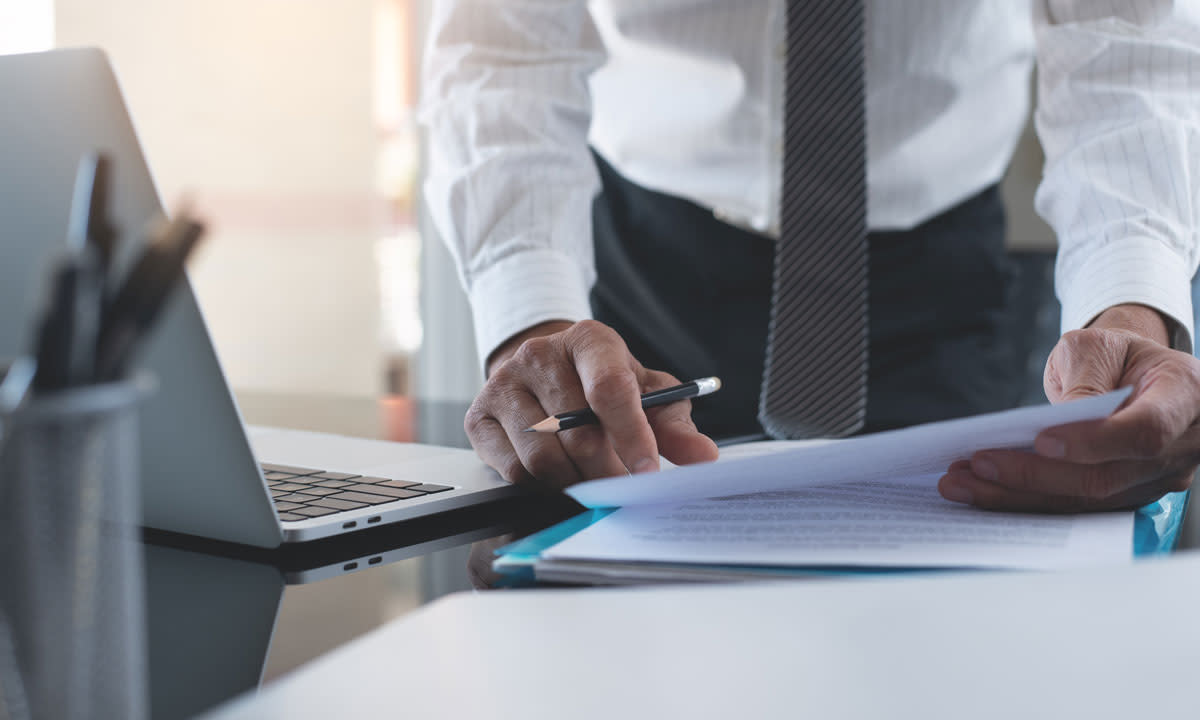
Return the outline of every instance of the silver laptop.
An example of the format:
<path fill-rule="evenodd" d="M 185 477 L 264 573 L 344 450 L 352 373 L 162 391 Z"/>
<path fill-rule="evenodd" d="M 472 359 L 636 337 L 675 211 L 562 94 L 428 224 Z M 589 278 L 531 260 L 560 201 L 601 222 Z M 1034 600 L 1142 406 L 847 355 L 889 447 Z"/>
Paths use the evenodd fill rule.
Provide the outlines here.
<path fill-rule="evenodd" d="M 145 526 L 261 547 L 311 540 L 499 499 L 517 492 L 467 450 L 384 442 L 314 433 L 260 428 L 246 429 L 226 381 L 190 285 L 176 294 L 142 356 L 142 365 L 158 378 L 158 390 L 143 406 L 141 476 Z M 112 161 L 111 213 L 122 233 L 123 262 L 127 264 L 147 220 L 161 214 L 161 204 L 109 62 L 99 49 L 75 49 L 0 57 L 0 360 L 28 352 L 49 269 L 62 251 L 75 172 L 80 156 L 93 149 L 108 153 Z"/>

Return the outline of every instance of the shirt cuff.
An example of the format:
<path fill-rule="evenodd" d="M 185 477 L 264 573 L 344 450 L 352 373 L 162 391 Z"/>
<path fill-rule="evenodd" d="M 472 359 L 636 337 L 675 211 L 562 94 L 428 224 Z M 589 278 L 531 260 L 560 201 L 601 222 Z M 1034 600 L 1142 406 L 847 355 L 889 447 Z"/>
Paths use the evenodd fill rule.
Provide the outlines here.
<path fill-rule="evenodd" d="M 588 297 L 590 289 L 577 262 L 560 252 L 542 249 L 521 250 L 506 257 L 473 276 L 469 293 L 474 322 L 476 345 L 485 377 L 487 358 L 504 342 L 513 336 L 539 323 L 554 320 L 575 322 L 592 318 Z"/>
<path fill-rule="evenodd" d="M 1111 243 L 1100 248 L 1075 268 L 1069 278 L 1060 277 L 1062 308 L 1062 332 L 1084 328 L 1106 309 L 1120 304 L 1135 303 L 1151 307 L 1174 321 L 1172 348 L 1192 353 L 1194 332 L 1190 277 L 1187 268 L 1182 266 L 1180 255 L 1157 239 L 1137 237 Z"/>

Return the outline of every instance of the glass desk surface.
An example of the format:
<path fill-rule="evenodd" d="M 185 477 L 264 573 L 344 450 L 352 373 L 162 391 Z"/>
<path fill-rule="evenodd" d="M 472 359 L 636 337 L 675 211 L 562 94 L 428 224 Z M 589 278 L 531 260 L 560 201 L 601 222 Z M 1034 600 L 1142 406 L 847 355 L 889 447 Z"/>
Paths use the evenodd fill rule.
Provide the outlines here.
<path fill-rule="evenodd" d="M 303 546 L 292 551 L 270 553 L 148 531 L 145 545 L 152 717 L 187 717 L 271 680 L 445 594 L 487 587 L 491 549 L 510 540 L 513 534 L 537 530 L 572 515 L 579 507 L 561 499 L 517 498 Z M 296 396 L 244 392 L 237 395 L 247 423 L 469 448 L 462 424 L 466 403 L 431 403 L 402 398 L 367 398 Z"/>

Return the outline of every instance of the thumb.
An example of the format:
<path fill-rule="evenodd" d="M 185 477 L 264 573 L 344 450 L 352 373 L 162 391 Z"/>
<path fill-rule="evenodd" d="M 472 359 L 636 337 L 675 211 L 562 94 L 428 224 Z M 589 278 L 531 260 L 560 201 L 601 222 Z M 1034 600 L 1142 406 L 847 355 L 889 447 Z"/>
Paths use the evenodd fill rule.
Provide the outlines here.
<path fill-rule="evenodd" d="M 1049 402 L 1056 403 L 1105 393 L 1120 387 L 1130 347 L 1131 335 L 1096 329 L 1086 329 L 1069 332 L 1063 335 L 1049 356 L 1044 375 L 1044 388 Z"/>
<path fill-rule="evenodd" d="M 661 417 L 654 417 L 651 421 L 661 455 L 677 465 L 682 465 L 717 460 L 719 452 L 716 445 L 710 438 L 699 431 L 689 416 L 676 413 Z"/>
<path fill-rule="evenodd" d="M 710 438 L 699 431 L 691 417 L 692 402 L 683 400 L 648 410 L 647 416 L 661 455 L 675 464 L 680 465 L 717 460 L 719 450 Z M 679 383 L 673 376 L 657 371 L 646 371 L 646 385 L 652 388 L 669 387 Z"/>

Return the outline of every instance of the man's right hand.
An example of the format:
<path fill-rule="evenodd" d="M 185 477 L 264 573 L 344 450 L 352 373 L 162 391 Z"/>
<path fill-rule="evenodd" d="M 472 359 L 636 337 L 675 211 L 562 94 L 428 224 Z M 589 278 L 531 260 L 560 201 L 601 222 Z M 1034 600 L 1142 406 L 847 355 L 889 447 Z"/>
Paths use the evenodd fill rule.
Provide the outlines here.
<path fill-rule="evenodd" d="M 586 479 L 659 470 L 659 453 L 677 465 L 714 460 L 719 452 L 712 440 L 698 431 L 691 419 L 691 401 L 682 401 L 646 411 L 641 408 L 640 394 L 680 383 L 668 373 L 645 369 L 631 354 L 621 337 L 607 325 L 591 320 L 574 323 L 557 321 L 540 324 L 510 339 L 488 359 L 488 380 L 466 415 L 464 427 L 478 455 L 511 482 L 557 490 Z M 552 415 L 590 406 L 601 422 L 553 434 L 523 432 L 526 428 Z"/>

